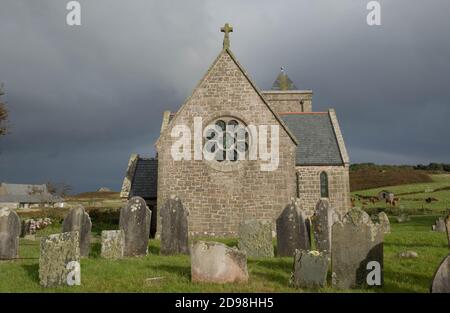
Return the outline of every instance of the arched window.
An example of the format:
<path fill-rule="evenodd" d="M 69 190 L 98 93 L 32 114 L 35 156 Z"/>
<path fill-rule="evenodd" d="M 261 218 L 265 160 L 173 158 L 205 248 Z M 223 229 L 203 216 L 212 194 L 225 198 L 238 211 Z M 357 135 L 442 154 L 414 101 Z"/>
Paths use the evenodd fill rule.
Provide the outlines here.
<path fill-rule="evenodd" d="M 244 124 L 235 119 L 230 117 L 225 117 L 217 120 L 211 125 L 207 127 L 205 139 L 207 141 L 206 146 L 207 152 L 211 153 L 215 153 L 214 159 L 219 162 L 227 161 L 234 162 L 238 160 L 244 160 L 248 149 L 248 133 Z"/>
<path fill-rule="evenodd" d="M 327 198 L 329 197 L 328 182 L 328 176 L 326 172 L 321 172 L 320 175 L 320 193 L 322 198 Z"/>

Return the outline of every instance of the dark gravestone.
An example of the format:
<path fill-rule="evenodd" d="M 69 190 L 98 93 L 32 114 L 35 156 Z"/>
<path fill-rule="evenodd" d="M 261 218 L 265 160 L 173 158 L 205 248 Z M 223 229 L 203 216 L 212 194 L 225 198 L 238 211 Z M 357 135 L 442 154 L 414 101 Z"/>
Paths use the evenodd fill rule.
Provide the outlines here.
<path fill-rule="evenodd" d="M 161 218 L 161 247 L 160 251 L 162 255 L 183 254 L 189 254 L 188 237 L 188 223 L 187 216 L 189 214 L 178 197 L 172 196 L 163 205 L 160 212 Z"/>
<path fill-rule="evenodd" d="M 293 256 L 296 249 L 303 250 L 310 250 L 310 243 L 308 227 L 304 217 L 295 202 L 293 202 L 285 208 L 277 219 L 276 221 L 277 237 L 277 256 Z"/>
<path fill-rule="evenodd" d="M 337 219 L 333 209 L 329 205 L 328 201 L 324 200 L 321 200 L 317 203 L 315 212 L 313 217 L 312 222 L 314 237 L 316 245 L 316 250 L 320 251 L 324 251 L 331 252 L 331 246 L 332 226 Z"/>
<path fill-rule="evenodd" d="M 324 252 L 314 251 L 296 250 L 294 257 L 294 271 L 292 277 L 292 281 L 294 286 L 298 288 L 320 288 L 326 286 L 326 281 L 329 263 L 329 257 L 328 253 Z"/>
<path fill-rule="evenodd" d="M 18 258 L 19 254 L 19 238 L 21 231 L 21 226 L 20 219 L 15 211 L 11 210 L 8 208 L 2 208 L 0 211 L 0 260 L 5 260 Z"/>
<path fill-rule="evenodd" d="M 445 221 L 446 230 L 448 239 L 448 245 L 450 249 L 450 213 L 449 213 L 446 218 Z"/>
<path fill-rule="evenodd" d="M 450 293 L 450 255 L 447 255 L 441 263 L 436 272 L 434 276 L 431 288 L 431 292 L 434 293 Z"/>
<path fill-rule="evenodd" d="M 332 244 L 331 248 L 332 262 L 332 282 L 333 286 L 341 289 L 358 288 L 369 286 L 381 286 L 383 282 L 383 228 L 378 224 L 373 223 L 367 213 L 355 207 L 347 213 L 341 222 L 336 222 L 332 228 Z M 374 283 L 373 278 L 377 278 Z M 375 272 L 376 276 L 372 276 Z"/>
<path fill-rule="evenodd" d="M 80 205 L 71 209 L 68 214 L 63 221 L 62 230 L 63 233 L 68 232 L 79 231 L 80 257 L 88 257 L 90 250 L 90 246 L 91 232 L 92 224 L 89 215 L 85 211 L 84 207 Z"/>
<path fill-rule="evenodd" d="M 124 231 L 125 237 L 125 241 L 124 256 L 139 256 L 146 255 L 148 251 L 148 244 L 150 227 L 151 217 L 151 211 L 147 208 L 145 200 L 140 197 L 132 197 L 128 202 L 126 207 L 122 208 L 120 212 L 120 216 L 119 225 L 120 229 Z"/>

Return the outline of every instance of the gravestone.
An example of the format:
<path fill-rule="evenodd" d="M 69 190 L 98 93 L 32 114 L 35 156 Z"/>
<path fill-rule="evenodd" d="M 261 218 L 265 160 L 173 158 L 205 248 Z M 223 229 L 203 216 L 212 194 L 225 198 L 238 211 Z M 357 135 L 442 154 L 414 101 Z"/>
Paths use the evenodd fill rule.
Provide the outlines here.
<path fill-rule="evenodd" d="M 329 262 L 330 261 L 329 254 L 326 252 L 297 250 L 296 249 L 294 259 L 294 272 L 292 278 L 293 285 L 298 288 L 320 288 L 325 286 L 327 277 Z"/>
<path fill-rule="evenodd" d="M 266 257 L 274 257 L 274 252 L 272 240 L 272 227 L 270 221 L 263 221 L 252 219 L 246 220 L 239 225 L 239 237 L 238 248 L 241 250 L 246 252 L 247 257 L 261 258 Z"/>
<path fill-rule="evenodd" d="M 231 248 L 222 243 L 199 241 L 191 246 L 191 278 L 192 282 L 214 283 L 246 283 L 249 277 L 247 267 L 247 260 L 245 252 L 239 250 L 235 248 Z"/>
<path fill-rule="evenodd" d="M 434 293 L 450 293 L 450 255 L 446 256 L 439 266 L 434 276 L 431 288 L 431 292 Z"/>
<path fill-rule="evenodd" d="M 378 215 L 378 220 L 382 229 L 384 233 L 384 234 L 388 234 L 391 232 L 390 227 L 390 223 L 388 217 L 385 212 L 380 212 Z"/>
<path fill-rule="evenodd" d="M 183 254 L 189 254 L 188 239 L 188 222 L 187 217 L 189 213 L 182 204 L 181 200 L 177 197 L 171 196 L 163 205 L 160 212 L 161 218 L 161 247 L 160 251 L 162 255 Z"/>
<path fill-rule="evenodd" d="M 446 229 L 448 240 L 448 245 L 450 249 L 450 213 L 449 213 L 446 218 L 445 221 Z"/>
<path fill-rule="evenodd" d="M 411 220 L 409 215 L 405 213 L 401 213 L 400 215 L 395 217 L 397 222 L 397 223 L 401 223 L 408 222 Z"/>
<path fill-rule="evenodd" d="M 142 256 L 147 254 L 148 250 L 148 242 L 150 229 L 151 215 L 151 211 L 147 208 L 145 200 L 140 197 L 132 197 L 128 202 L 126 207 L 122 208 L 120 212 L 120 218 L 119 223 L 120 229 L 124 231 L 125 240 L 124 256 Z"/>
<path fill-rule="evenodd" d="M 436 220 L 435 225 L 432 226 L 432 230 L 438 232 L 446 232 L 446 223 L 443 217 L 440 217 Z"/>
<path fill-rule="evenodd" d="M 123 230 L 110 230 L 108 231 L 102 231 L 101 235 L 102 239 L 101 246 L 101 257 L 109 259 L 119 259 L 123 258 L 124 254 L 125 240 L 125 236 Z"/>
<path fill-rule="evenodd" d="M 39 275 L 40 285 L 44 287 L 54 287 L 68 285 L 66 286 L 80 285 L 80 258 L 79 235 L 78 231 L 68 232 L 58 234 L 53 234 L 41 239 L 39 265 Z"/>
<path fill-rule="evenodd" d="M 303 250 L 310 250 L 310 241 L 308 228 L 303 214 L 301 214 L 300 210 L 296 203 L 293 201 L 290 205 L 286 206 L 276 221 L 277 237 L 277 256 L 293 256 L 296 249 Z"/>
<path fill-rule="evenodd" d="M 2 208 L 0 211 L 0 260 L 5 260 L 14 259 L 19 257 L 19 238 L 21 231 L 21 226 L 20 219 L 15 211 L 11 210 L 8 208 Z"/>
<path fill-rule="evenodd" d="M 84 207 L 80 205 L 71 209 L 68 214 L 64 219 L 62 226 L 62 232 L 68 232 L 77 231 L 79 232 L 80 254 L 81 257 L 88 257 L 90 250 L 90 246 L 91 232 L 92 224 L 89 215 L 85 211 Z"/>
<path fill-rule="evenodd" d="M 338 219 L 334 211 L 329 205 L 328 201 L 324 200 L 318 201 L 314 215 L 312 218 L 313 233 L 315 238 L 316 248 L 319 251 L 324 251 L 331 252 L 331 246 L 332 226 Z"/>
<path fill-rule="evenodd" d="M 383 282 L 383 230 L 379 224 L 374 224 L 367 213 L 358 208 L 354 208 L 345 215 L 342 221 L 335 223 L 332 228 L 332 244 L 331 248 L 332 262 L 332 286 L 343 289 L 365 287 L 368 286 L 381 286 Z"/>

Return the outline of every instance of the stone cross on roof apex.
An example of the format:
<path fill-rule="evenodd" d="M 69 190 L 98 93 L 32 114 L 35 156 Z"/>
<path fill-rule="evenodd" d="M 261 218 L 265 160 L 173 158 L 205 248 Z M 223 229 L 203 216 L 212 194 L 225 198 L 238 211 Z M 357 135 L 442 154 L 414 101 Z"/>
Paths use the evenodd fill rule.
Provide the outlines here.
<path fill-rule="evenodd" d="M 233 27 L 227 23 L 221 28 L 221 32 L 225 33 L 224 34 L 223 47 L 223 49 L 228 49 L 230 46 L 229 32 L 233 32 Z"/>

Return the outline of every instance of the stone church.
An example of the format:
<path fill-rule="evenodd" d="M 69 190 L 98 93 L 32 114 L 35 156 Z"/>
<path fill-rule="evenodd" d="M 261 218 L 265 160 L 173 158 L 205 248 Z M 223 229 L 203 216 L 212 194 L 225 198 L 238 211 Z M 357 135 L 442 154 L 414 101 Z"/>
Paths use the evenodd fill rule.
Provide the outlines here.
<path fill-rule="evenodd" d="M 192 235 L 210 235 L 223 236 L 236 234 L 240 221 L 251 218 L 274 221 L 292 198 L 297 198 L 302 208 L 312 213 L 319 199 L 326 199 L 340 213 L 350 208 L 349 171 L 349 158 L 334 109 L 323 112 L 313 112 L 312 91 L 298 89 L 282 68 L 270 90 L 259 90 L 230 49 L 230 33 L 233 28 L 226 24 L 221 30 L 224 34 L 223 48 L 191 94 L 176 112 L 165 111 L 163 116 L 160 135 L 155 144 L 157 155 L 153 158 L 143 158 L 135 154 L 131 156 L 121 192 L 122 199 L 140 195 L 146 200 L 152 212 L 152 234 L 160 227 L 158 210 L 171 195 L 178 195 L 189 211 L 189 229 Z M 261 171 L 263 159 L 237 158 L 237 147 L 244 147 L 239 152 L 246 156 L 254 136 L 247 132 L 242 138 L 246 141 L 241 145 L 230 143 L 228 127 L 220 139 L 224 141 L 224 145 L 213 145 L 208 151 L 220 156 L 209 160 L 195 158 L 175 160 L 172 153 L 172 147 L 179 138 L 173 136 L 175 126 L 182 125 L 193 126 L 195 118 L 201 118 L 203 125 L 215 125 L 224 130 L 227 125 L 278 125 L 278 161 L 276 169 L 269 171 Z M 201 144 L 205 144 L 210 138 L 201 133 Z M 191 146 L 195 146 L 194 139 L 189 139 Z"/>

